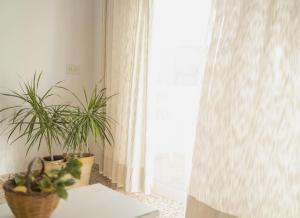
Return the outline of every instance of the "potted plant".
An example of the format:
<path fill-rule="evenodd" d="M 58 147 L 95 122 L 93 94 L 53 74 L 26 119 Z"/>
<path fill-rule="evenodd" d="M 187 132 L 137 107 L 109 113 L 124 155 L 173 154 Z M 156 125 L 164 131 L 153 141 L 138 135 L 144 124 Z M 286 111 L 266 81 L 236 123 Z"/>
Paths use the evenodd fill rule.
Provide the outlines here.
<path fill-rule="evenodd" d="M 39 150 L 41 146 L 46 146 L 50 156 L 43 158 L 47 161 L 46 168 L 52 169 L 51 164 L 57 164 L 63 161 L 64 159 L 62 155 L 53 155 L 53 147 L 62 144 L 61 142 L 64 136 L 66 123 L 67 106 L 63 105 L 51 105 L 47 104 L 49 98 L 53 96 L 54 89 L 59 88 L 60 81 L 41 94 L 39 92 L 40 79 L 42 74 L 34 74 L 33 80 L 29 82 L 24 82 L 19 91 L 11 91 L 8 93 L 1 93 L 2 96 L 11 98 L 16 101 L 16 105 L 4 108 L 0 110 L 0 113 L 8 114 L 8 116 L 0 122 L 6 121 L 8 126 L 8 141 L 15 142 L 24 138 L 26 139 L 27 153 L 31 150 L 34 145 L 37 145 L 37 149 Z M 15 136 L 16 132 L 19 135 Z"/>
<path fill-rule="evenodd" d="M 106 140 L 110 145 L 113 138 L 111 131 L 111 123 L 114 121 L 107 115 L 106 110 L 107 103 L 112 96 L 107 97 L 105 92 L 106 88 L 100 89 L 96 86 L 89 97 L 84 89 L 84 97 L 85 101 L 83 103 L 74 93 L 70 91 L 79 103 L 79 107 L 73 107 L 69 112 L 69 120 L 68 122 L 65 140 L 65 147 L 68 154 L 66 155 L 77 158 L 83 163 L 82 170 L 82 175 L 78 186 L 83 185 L 88 185 L 90 180 L 91 170 L 94 163 L 95 155 L 90 153 L 90 146 L 89 141 L 90 137 L 96 142 L 100 140 L 104 141 Z"/>
<path fill-rule="evenodd" d="M 81 174 L 80 168 L 81 166 L 81 162 L 75 159 L 71 159 L 67 161 L 63 168 L 45 172 L 44 160 L 39 159 L 42 164 L 41 171 L 32 171 L 32 167 L 35 160 L 34 160 L 29 164 L 27 173 L 24 175 L 15 175 L 14 178 L 9 180 L 4 183 L 3 187 L 6 199 L 8 204 L 16 218 L 49 218 L 50 216 L 57 206 L 60 198 L 66 199 L 68 195 L 66 187 L 73 185 L 75 182 L 73 178 L 79 179 Z M 66 175 L 70 175 L 72 178 L 65 179 Z"/>

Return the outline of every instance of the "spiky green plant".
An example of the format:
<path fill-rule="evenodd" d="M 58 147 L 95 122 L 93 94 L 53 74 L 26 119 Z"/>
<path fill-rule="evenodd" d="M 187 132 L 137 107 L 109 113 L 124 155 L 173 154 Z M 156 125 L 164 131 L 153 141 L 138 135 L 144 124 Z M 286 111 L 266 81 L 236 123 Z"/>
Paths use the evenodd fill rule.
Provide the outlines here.
<path fill-rule="evenodd" d="M 83 152 L 89 152 L 89 144 L 88 142 L 89 136 L 92 136 L 95 141 L 101 140 L 105 140 L 111 145 L 113 138 L 111 131 L 111 124 L 115 121 L 107 115 L 106 110 L 107 103 L 112 96 L 106 97 L 106 88 L 99 89 L 96 85 L 90 96 L 88 96 L 84 89 L 84 97 L 85 101 L 83 103 L 72 91 L 71 93 L 78 101 L 80 106 L 76 107 L 69 111 L 70 113 L 70 118 L 65 139 L 65 148 L 69 151 L 73 153 L 77 153 L 81 156 Z"/>
<path fill-rule="evenodd" d="M 65 132 L 66 120 L 66 116 L 68 112 L 67 106 L 63 105 L 47 105 L 46 102 L 53 94 L 54 89 L 59 88 L 58 85 L 62 82 L 58 82 L 40 95 L 39 92 L 40 79 L 42 74 L 34 74 L 33 80 L 29 82 L 24 82 L 21 86 L 19 92 L 15 91 L 11 91 L 8 93 L 0 93 L 4 96 L 15 99 L 17 103 L 16 105 L 4 108 L 0 110 L 0 113 L 9 113 L 8 117 L 7 117 L 0 122 L 6 121 L 9 127 L 8 130 L 8 140 L 12 143 L 24 138 L 26 139 L 27 150 L 26 155 L 36 143 L 38 150 L 44 142 L 51 158 L 53 161 L 53 145 L 60 145 Z"/>

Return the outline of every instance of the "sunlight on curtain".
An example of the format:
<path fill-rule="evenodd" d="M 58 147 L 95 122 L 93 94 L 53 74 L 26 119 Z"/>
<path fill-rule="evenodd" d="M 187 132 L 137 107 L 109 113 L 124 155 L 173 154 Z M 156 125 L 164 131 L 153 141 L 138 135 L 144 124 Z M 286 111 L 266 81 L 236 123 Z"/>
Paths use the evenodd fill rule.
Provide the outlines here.
<path fill-rule="evenodd" d="M 152 148 L 153 162 L 153 192 L 159 194 L 164 195 L 174 200 L 184 201 L 191 162 L 191 153 L 194 142 L 199 99 L 201 76 L 205 59 L 205 43 L 209 13 L 209 6 L 208 1 L 190 0 L 185 1 L 179 0 L 154 0 L 153 5 L 152 38 L 151 42 L 148 98 L 148 145 Z"/>
<path fill-rule="evenodd" d="M 300 27 L 300 0 L 295 0 L 216 0 L 214 8 L 214 18 L 211 43 L 204 76 L 197 132 L 193 162 L 187 217 L 192 218 L 204 217 L 211 218 L 221 218 L 229 216 L 209 209 L 205 204 L 218 210 L 245 218 L 291 218 L 300 217 L 300 145 Z M 205 215 L 203 211 L 208 211 L 212 216 Z"/>
<path fill-rule="evenodd" d="M 150 5 L 149 0 L 130 1 L 116 0 L 107 1 L 106 30 L 105 84 L 107 88 L 107 96 L 115 95 L 108 103 L 107 110 L 107 114 L 117 122 L 112 127 L 112 133 L 114 137 L 114 141 L 112 146 L 106 145 L 104 148 L 104 157 L 100 167 L 104 176 L 108 177 L 115 186 L 124 188 L 129 192 L 145 191 L 147 184 L 145 177 L 146 127 L 146 112 L 148 60 L 149 9 Z"/>

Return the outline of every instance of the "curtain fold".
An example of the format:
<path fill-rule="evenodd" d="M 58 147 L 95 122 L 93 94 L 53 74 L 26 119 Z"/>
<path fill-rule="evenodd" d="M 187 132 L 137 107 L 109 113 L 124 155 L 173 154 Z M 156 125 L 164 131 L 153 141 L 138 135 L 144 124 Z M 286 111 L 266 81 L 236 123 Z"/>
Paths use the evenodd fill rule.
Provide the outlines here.
<path fill-rule="evenodd" d="M 300 217 L 300 161 L 299 157 L 300 153 L 300 72 L 300 1 L 296 0 L 226 0 L 215 0 L 214 4 L 212 36 L 204 78 L 201 98 L 196 142 L 194 151 L 193 164 L 187 207 L 186 217 L 191 218 L 202 217 L 231 217 L 223 211 L 239 217 L 246 217 L 266 218 L 283 217 L 287 218 Z"/>
<path fill-rule="evenodd" d="M 114 143 L 110 147 L 107 143 L 104 149 L 103 168 L 103 175 L 107 177 L 118 187 L 124 187 L 126 191 L 145 191 L 145 169 L 146 147 L 146 114 L 147 94 L 148 46 L 149 18 L 150 6 L 149 0 L 133 0 L 129 1 L 117 0 L 108 0 L 106 3 L 106 33 L 105 82 L 108 96 L 115 95 L 108 104 L 107 110 L 107 114 L 115 120 L 116 124 L 112 125 L 112 133 L 114 137 Z"/>

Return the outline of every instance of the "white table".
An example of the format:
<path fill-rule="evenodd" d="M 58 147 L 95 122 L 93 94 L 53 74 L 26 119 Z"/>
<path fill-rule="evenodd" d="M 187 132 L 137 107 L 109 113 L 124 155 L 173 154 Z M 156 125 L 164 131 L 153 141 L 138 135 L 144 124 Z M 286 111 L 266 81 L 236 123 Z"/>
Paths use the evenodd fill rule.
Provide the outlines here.
<path fill-rule="evenodd" d="M 158 210 L 152 208 L 142 203 L 128 197 L 122 194 L 112 190 L 104 186 L 99 184 L 98 184 L 88 186 L 75 189 L 69 191 L 69 198 L 65 201 L 61 199 L 59 206 L 54 212 L 51 218 L 138 218 L 156 218 L 159 214 Z M 6 204 L 2 204 L 0 207 L 0 218 L 14 218 L 10 210 Z"/>

